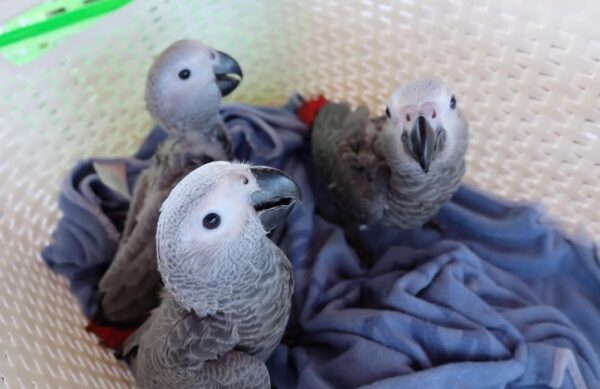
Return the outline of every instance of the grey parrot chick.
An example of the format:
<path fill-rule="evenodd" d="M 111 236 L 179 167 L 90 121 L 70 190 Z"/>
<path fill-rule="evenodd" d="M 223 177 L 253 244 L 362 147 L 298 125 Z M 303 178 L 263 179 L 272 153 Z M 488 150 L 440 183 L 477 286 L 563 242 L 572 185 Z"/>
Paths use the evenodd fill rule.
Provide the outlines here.
<path fill-rule="evenodd" d="M 131 357 L 133 373 L 144 388 L 270 388 L 270 379 L 264 363 L 281 340 L 290 313 L 293 284 L 291 264 L 285 255 L 267 236 L 268 232 L 283 222 L 300 197 L 300 191 L 294 181 L 277 169 L 225 162 L 213 162 L 194 170 L 175 187 L 162 206 L 157 231 L 158 268 L 165 285 L 162 302 L 140 329 L 131 336 L 123 351 Z"/>
<path fill-rule="evenodd" d="M 135 326 L 141 324 L 150 312 L 159 302 L 159 292 L 162 286 L 156 263 L 155 235 L 160 206 L 171 190 L 182 177 L 204 163 L 216 160 L 231 159 L 232 145 L 219 112 L 222 97 L 232 92 L 238 85 L 242 76 L 241 68 L 232 57 L 194 40 L 183 40 L 172 44 L 156 59 L 149 72 L 146 87 L 146 106 L 153 117 L 171 136 L 161 145 L 152 159 L 150 167 L 141 174 L 135 185 L 122 237 L 115 257 L 99 284 L 102 298 L 94 318 L 96 323 L 106 326 Z M 111 177 L 107 182 L 116 182 L 106 166 L 95 166 L 101 177 Z M 122 190 L 125 185 L 112 185 Z"/>
<path fill-rule="evenodd" d="M 362 224 L 382 223 L 402 229 L 417 228 L 428 222 L 451 197 L 457 189 L 465 172 L 465 156 L 468 145 L 468 123 L 462 115 L 455 96 L 445 84 L 438 80 L 418 80 L 399 87 L 388 100 L 385 117 L 370 119 L 368 108 L 360 107 L 353 112 L 347 104 L 328 103 L 319 113 L 313 126 L 312 143 L 314 162 L 341 214 L 346 221 Z"/>
<path fill-rule="evenodd" d="M 145 97 L 147 109 L 158 124 L 167 131 L 176 139 L 184 142 L 186 146 L 193 148 L 200 145 L 203 153 L 215 160 L 222 160 L 231 157 L 231 145 L 226 143 L 227 135 L 219 114 L 222 97 L 226 96 L 236 89 L 243 75 L 239 64 L 229 55 L 209 47 L 198 41 L 190 40 L 183 40 L 174 43 L 163 52 L 151 67 L 147 80 Z M 221 148 L 224 144 L 227 148 L 225 155 Z M 207 144 L 216 146 L 207 151 Z"/>

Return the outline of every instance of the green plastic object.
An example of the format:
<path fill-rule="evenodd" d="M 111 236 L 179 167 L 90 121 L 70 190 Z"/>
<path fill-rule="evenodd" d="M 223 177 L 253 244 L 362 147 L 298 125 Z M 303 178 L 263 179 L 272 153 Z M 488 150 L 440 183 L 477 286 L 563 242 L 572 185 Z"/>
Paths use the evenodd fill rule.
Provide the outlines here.
<path fill-rule="evenodd" d="M 47 0 L 41 4 L 10 20 L 0 26 L 0 52 L 11 62 L 15 64 L 25 64 L 34 60 L 53 47 L 62 39 L 86 28 L 101 15 L 111 12 L 131 2 L 133 0 Z"/>

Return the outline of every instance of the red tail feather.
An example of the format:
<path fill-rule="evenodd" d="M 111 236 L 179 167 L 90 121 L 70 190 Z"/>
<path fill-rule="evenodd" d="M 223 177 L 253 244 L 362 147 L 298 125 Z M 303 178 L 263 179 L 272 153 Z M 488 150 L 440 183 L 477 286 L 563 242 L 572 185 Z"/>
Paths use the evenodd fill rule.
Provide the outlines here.
<path fill-rule="evenodd" d="M 90 320 L 87 325 L 86 328 L 87 331 L 95 334 L 98 338 L 101 345 L 117 350 L 121 348 L 130 335 L 137 329 L 135 328 L 118 328 L 101 326 L 92 320 Z"/>
<path fill-rule="evenodd" d="M 307 100 L 304 104 L 299 107 L 298 112 L 298 116 L 302 122 L 303 122 L 309 127 L 311 127 L 317 115 L 323 106 L 329 102 L 322 94 L 318 96 Z"/>

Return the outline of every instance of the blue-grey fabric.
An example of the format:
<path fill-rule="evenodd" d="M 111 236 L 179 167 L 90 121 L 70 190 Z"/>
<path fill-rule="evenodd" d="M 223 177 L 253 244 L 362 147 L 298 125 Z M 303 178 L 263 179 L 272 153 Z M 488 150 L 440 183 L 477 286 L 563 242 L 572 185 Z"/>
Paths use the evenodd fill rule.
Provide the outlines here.
<path fill-rule="evenodd" d="M 500 388 L 509 387 L 600 388 L 600 266 L 595 245 L 590 242 L 575 242 L 547 220 L 540 206 L 508 203 L 469 187 L 462 187 L 436 218 L 437 227 L 405 231 L 376 226 L 360 231 L 360 242 L 376 261 L 367 267 L 348 244 L 340 227 L 327 222 L 321 215 L 331 215 L 333 207 L 311 168 L 307 128 L 290 113 L 298 103 L 297 97 L 284 109 L 228 105 L 221 111 L 230 130 L 238 159 L 283 168 L 299 183 L 303 196 L 302 204 L 296 207 L 284 225 L 271 236 L 288 255 L 294 266 L 296 286 L 288 336 L 268 361 L 273 385 L 280 388 L 364 387 L 375 388 Z M 114 254 L 128 203 L 100 184 L 89 159 L 75 166 L 63 186 L 59 204 L 64 214 L 54 235 L 54 243 L 43 252 L 44 259 L 56 271 L 67 276 L 84 312 L 89 315 L 97 299 L 97 283 Z M 121 160 L 127 165 L 131 185 L 165 135 L 159 128 L 154 128 L 135 158 Z"/>

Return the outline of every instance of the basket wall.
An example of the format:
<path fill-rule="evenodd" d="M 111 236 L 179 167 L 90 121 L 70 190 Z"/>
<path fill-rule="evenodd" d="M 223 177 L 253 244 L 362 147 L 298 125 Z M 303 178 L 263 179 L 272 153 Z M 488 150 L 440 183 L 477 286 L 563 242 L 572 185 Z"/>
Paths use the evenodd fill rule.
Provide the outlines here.
<path fill-rule="evenodd" d="M 277 105 L 295 90 L 306 94 L 325 93 L 329 98 L 367 104 L 380 113 L 389 94 L 397 84 L 416 77 L 439 76 L 453 86 L 471 125 L 472 142 L 468 156 L 468 181 L 496 194 L 519 200 L 541 201 L 572 230 L 583 229 L 600 240 L 600 51 L 600 4 L 597 0 L 555 1 L 482 0 L 394 1 L 361 0 L 231 1 L 138 0 L 101 20 L 30 65 L 17 68 L 0 59 L 0 357 L 0 384 L 10 388 L 53 387 L 129 387 L 134 383 L 128 371 L 82 329 L 86 323 L 64 281 L 51 273 L 39 259 L 39 251 L 47 243 L 60 215 L 56 203 L 59 183 L 70 166 L 81 157 L 126 155 L 133 152 L 152 124 L 143 104 L 144 79 L 152 58 L 171 42 L 184 37 L 198 38 L 233 55 L 242 63 L 246 79 L 230 100 Z M 0 20 L 5 20 L 36 2 L 0 0 Z"/>

